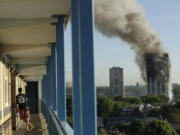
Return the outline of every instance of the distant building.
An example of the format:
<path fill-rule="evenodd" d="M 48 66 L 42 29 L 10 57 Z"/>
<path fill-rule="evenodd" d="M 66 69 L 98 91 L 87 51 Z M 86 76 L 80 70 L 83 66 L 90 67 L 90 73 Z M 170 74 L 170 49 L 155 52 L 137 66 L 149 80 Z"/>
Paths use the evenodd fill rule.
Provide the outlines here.
<path fill-rule="evenodd" d="M 147 95 L 147 85 L 141 85 L 137 83 L 136 85 L 130 85 L 124 86 L 125 90 L 125 97 L 141 97 Z"/>
<path fill-rule="evenodd" d="M 155 57 L 154 54 L 149 54 L 146 56 L 146 60 L 147 76 L 147 84 L 148 94 L 150 95 L 152 94 L 157 96 L 160 95 L 164 95 L 169 96 L 169 57 L 166 53 L 160 58 L 162 62 L 157 64 L 155 60 L 154 61 Z M 164 75 L 163 75 L 158 72 L 157 68 L 159 68 L 163 70 L 165 72 Z"/>
<path fill-rule="evenodd" d="M 116 96 L 120 96 L 124 97 L 125 95 L 124 88 L 123 73 L 123 68 L 117 67 L 112 67 L 114 68 L 110 68 L 109 70 L 110 90 L 110 96 L 114 97 Z"/>
<path fill-rule="evenodd" d="M 125 91 L 125 97 L 136 97 L 136 96 L 133 92 L 129 91 Z"/>

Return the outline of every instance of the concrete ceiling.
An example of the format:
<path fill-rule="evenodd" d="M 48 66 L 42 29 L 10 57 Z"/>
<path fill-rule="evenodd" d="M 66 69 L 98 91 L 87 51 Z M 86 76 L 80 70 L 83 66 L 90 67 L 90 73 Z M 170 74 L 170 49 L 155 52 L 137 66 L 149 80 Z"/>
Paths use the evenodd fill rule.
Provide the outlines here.
<path fill-rule="evenodd" d="M 0 18 L 7 19 L 13 18 L 14 19 L 26 19 L 31 18 L 35 19 L 44 18 L 51 18 L 52 15 L 57 14 L 68 14 L 70 7 L 70 0 L 0 0 Z"/>
<path fill-rule="evenodd" d="M 52 22 L 56 22 L 56 20 L 51 17 L 56 14 L 69 16 L 70 10 L 70 0 L 33 0 L 29 1 L 25 0 L 0 0 L 0 52 L 1 56 L 8 56 L 11 64 L 16 66 L 16 71 L 20 73 L 26 81 L 36 81 L 43 78 L 42 77 L 46 72 L 46 66 L 49 56 L 51 56 L 51 49 L 49 43 L 56 42 L 56 30 L 55 26 L 51 25 Z"/>

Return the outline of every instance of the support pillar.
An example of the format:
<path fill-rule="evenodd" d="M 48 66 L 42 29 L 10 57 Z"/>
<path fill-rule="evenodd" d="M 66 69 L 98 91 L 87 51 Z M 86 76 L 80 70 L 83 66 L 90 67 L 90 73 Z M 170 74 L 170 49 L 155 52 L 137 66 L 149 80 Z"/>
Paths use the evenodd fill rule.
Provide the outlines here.
<path fill-rule="evenodd" d="M 71 1 L 72 9 L 72 25 L 71 23 L 72 29 L 72 65 L 73 69 L 72 70 L 73 88 L 72 93 L 73 91 L 73 127 L 74 135 L 82 135 L 81 131 L 82 127 L 82 123 L 81 119 L 82 114 L 81 113 L 81 106 L 80 89 L 80 74 L 79 70 L 80 66 L 79 63 L 80 55 L 79 48 L 80 40 L 79 21 L 79 13 L 78 4 L 77 0 L 73 0 Z"/>
<path fill-rule="evenodd" d="M 64 17 L 66 16 L 58 15 L 52 16 L 56 18 L 57 18 L 58 22 L 56 24 L 56 39 L 57 55 L 57 92 L 58 112 L 58 116 L 61 122 L 62 121 L 66 121 L 66 98 L 65 81 L 65 69 L 64 52 Z"/>
<path fill-rule="evenodd" d="M 80 100 L 80 120 L 81 124 L 80 133 L 82 135 L 97 135 L 97 122 L 96 101 L 96 91 L 95 87 L 94 66 L 94 58 L 93 37 L 93 5 L 92 0 L 72 0 L 72 28 L 73 50 L 74 54 L 73 55 L 73 80 L 74 82 L 77 78 L 79 81 L 79 86 L 76 88 L 74 86 L 74 92 L 76 92 L 75 89 L 80 88 L 79 89 L 79 91 L 75 94 L 79 94 Z M 79 68 L 79 73 L 77 76 L 74 72 L 78 70 L 75 68 Z M 77 51 L 74 45 L 78 46 L 78 50 Z M 74 132 L 75 135 L 79 135 L 79 133 Z M 75 115 L 74 117 L 79 117 Z M 75 82 L 72 83 L 75 85 Z M 74 109 L 76 106 L 75 104 Z M 77 129 L 74 130 L 77 131 Z"/>
<path fill-rule="evenodd" d="M 52 84 L 52 88 L 51 92 L 52 90 L 52 96 L 53 98 L 52 101 L 53 99 L 52 106 L 55 112 L 56 110 L 57 112 L 57 95 L 56 80 L 57 82 L 56 76 L 57 72 L 56 71 L 56 59 L 57 61 L 56 56 L 56 43 L 52 43 L 51 54 L 52 60 L 51 58 L 52 62 L 52 73 L 51 71 L 52 75 L 51 84 Z"/>
<path fill-rule="evenodd" d="M 38 112 L 41 113 L 41 107 L 42 93 L 42 80 L 39 80 L 38 83 Z"/>
<path fill-rule="evenodd" d="M 11 72 L 11 108 L 12 122 L 12 129 L 15 130 L 16 130 L 17 124 L 18 123 L 16 117 L 17 108 L 16 99 L 16 73 L 15 72 Z"/>
<path fill-rule="evenodd" d="M 53 97 L 54 99 L 53 94 L 53 90 L 54 92 L 53 85 L 53 71 L 54 73 L 53 68 L 53 55 L 52 57 L 53 53 L 53 48 L 51 48 L 51 52 L 50 63 L 50 81 L 49 79 L 50 87 L 50 104 L 53 109 Z"/>
<path fill-rule="evenodd" d="M 42 99 L 45 100 L 45 76 L 43 76 L 42 83 Z"/>

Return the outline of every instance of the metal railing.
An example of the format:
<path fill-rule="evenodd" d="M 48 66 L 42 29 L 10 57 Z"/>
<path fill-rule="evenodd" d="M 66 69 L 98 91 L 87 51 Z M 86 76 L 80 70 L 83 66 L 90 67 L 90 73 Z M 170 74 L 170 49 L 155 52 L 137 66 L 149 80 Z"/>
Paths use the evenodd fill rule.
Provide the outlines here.
<path fill-rule="evenodd" d="M 60 122 L 60 121 L 57 115 L 51 107 L 49 107 L 49 106 L 45 100 L 43 100 L 41 101 L 42 105 L 42 112 L 46 120 L 49 132 L 50 135 L 73 135 L 73 131 L 72 129 L 67 122 Z"/>

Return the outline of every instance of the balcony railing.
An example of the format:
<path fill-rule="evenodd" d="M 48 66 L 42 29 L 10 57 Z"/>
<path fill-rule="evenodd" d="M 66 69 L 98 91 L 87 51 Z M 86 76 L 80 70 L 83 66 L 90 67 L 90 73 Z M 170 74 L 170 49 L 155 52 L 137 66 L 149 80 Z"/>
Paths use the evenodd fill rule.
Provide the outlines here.
<path fill-rule="evenodd" d="M 46 120 L 48 127 L 48 128 L 50 135 L 73 135 L 73 131 L 69 124 L 65 121 L 63 121 L 61 122 L 58 117 L 56 113 L 57 112 L 53 112 L 55 111 L 50 107 L 49 106 L 45 100 L 43 100 L 41 101 L 42 105 L 42 112 Z"/>

